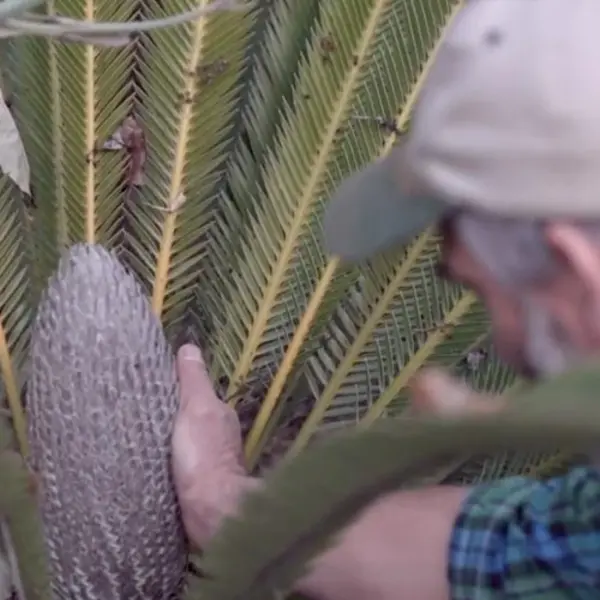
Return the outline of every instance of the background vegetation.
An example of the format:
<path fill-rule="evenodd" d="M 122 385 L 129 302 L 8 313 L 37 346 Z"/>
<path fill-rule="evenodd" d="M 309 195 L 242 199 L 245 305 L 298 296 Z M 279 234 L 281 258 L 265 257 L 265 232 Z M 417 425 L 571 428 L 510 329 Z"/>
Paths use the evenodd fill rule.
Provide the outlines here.
<path fill-rule="evenodd" d="M 30 162 L 32 200 L 19 193 L 9 178 L 3 177 L 0 227 L 4 258 L 0 269 L 3 375 L 7 394 L 13 373 L 17 390 L 23 385 L 29 323 L 38 297 L 62 250 L 78 240 L 96 241 L 116 250 L 141 280 L 174 343 L 192 339 L 203 346 L 224 397 L 239 408 L 249 435 L 247 447 L 250 464 L 256 464 L 261 452 L 281 454 L 293 439 L 293 451 L 299 451 L 318 430 L 401 414 L 407 404 L 406 382 L 423 364 L 436 363 L 461 371 L 474 387 L 495 393 L 513 384 L 514 375 L 497 361 L 488 345 L 489 323 L 475 296 L 434 276 L 439 244 L 434 231 L 427 231 L 405 247 L 353 268 L 323 253 L 319 218 L 330 193 L 344 176 L 386 152 L 409 124 L 412 106 L 435 54 L 442 32 L 462 3 L 450 0 L 358 0 L 351 4 L 323 0 L 259 0 L 246 11 L 213 13 L 197 22 L 151 32 L 118 47 L 88 46 L 38 37 L 18 37 L 5 42 L 3 83 Z M 161 18 L 194 7 L 192 2 L 145 0 L 60 0 L 47 3 L 48 12 L 105 22 Z M 499 459 L 482 464 L 467 477 L 491 476 L 531 468 L 531 461 Z M 484 349 L 489 355 L 473 370 L 464 361 L 469 352 Z"/>
<path fill-rule="evenodd" d="M 404 247 L 357 266 L 346 266 L 323 252 L 320 219 L 329 195 L 344 176 L 387 152 L 409 126 L 412 108 L 444 30 L 463 2 L 454 0 L 257 0 L 245 11 L 213 13 L 196 21 L 94 47 L 37 36 L 3 40 L 2 91 L 18 125 L 31 170 L 29 195 L 6 174 L 0 178 L 0 356 L 6 421 L 21 430 L 19 403 L 26 380 L 29 330 L 38 297 L 63 250 L 76 241 L 97 242 L 115 250 L 141 281 L 173 344 L 194 340 L 203 347 L 222 397 L 238 409 L 244 428 L 248 466 L 259 472 L 288 452 L 297 453 L 319 435 L 343 426 L 402 416 L 408 401 L 407 380 L 424 364 L 443 364 L 480 390 L 499 393 L 515 383 L 514 373 L 499 363 L 489 345 L 489 324 L 482 306 L 470 292 L 435 277 L 439 247 L 435 231 L 427 231 Z M 429 481 L 480 481 L 512 473 L 552 474 L 570 460 L 566 455 L 502 452 L 493 456 L 462 454 L 431 475 Z M 101 21 L 159 19 L 194 7 L 192 0 L 54 0 L 46 3 L 47 13 Z M 474 369 L 469 353 L 484 357 Z"/>

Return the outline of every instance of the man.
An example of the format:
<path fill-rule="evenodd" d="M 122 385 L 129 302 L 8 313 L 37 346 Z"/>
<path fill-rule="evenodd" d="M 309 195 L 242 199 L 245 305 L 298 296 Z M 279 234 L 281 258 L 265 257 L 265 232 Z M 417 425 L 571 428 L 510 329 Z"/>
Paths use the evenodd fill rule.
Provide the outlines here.
<path fill-rule="evenodd" d="M 361 260 L 393 245 L 405 243 L 427 226 L 440 222 L 444 239 L 441 269 L 443 275 L 475 290 L 486 304 L 491 318 L 495 345 L 502 358 L 529 377 L 551 376 L 600 351 L 600 33 L 600 2 L 596 0 L 469 0 L 452 25 L 418 102 L 407 138 L 386 159 L 371 165 L 342 184 L 329 206 L 324 226 L 328 250 L 346 260 Z M 298 589 L 322 600 L 393 599 L 595 598 L 600 597 L 600 476 L 594 468 L 576 468 L 564 476 L 544 483 L 517 476 L 471 489 L 448 486 L 391 494 L 367 509 L 345 533 L 338 545 L 318 560 Z M 211 537 L 225 514 L 233 512 L 244 490 L 258 484 L 246 476 L 241 466 L 239 426 L 233 412 L 217 400 L 194 347 L 183 347 L 179 359 L 183 404 L 175 435 L 175 474 L 186 526 L 191 537 L 201 546 Z"/>

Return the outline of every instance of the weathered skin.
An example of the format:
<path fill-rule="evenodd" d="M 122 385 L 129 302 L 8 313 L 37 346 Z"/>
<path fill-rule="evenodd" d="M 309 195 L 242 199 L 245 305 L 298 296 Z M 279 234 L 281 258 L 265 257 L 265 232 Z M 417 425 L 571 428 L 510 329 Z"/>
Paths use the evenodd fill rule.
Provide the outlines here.
<path fill-rule="evenodd" d="M 40 305 L 33 332 L 27 402 L 32 465 L 38 475 L 40 499 L 54 598 L 81 600 L 167 600 L 181 597 L 187 556 L 185 536 L 173 485 L 170 464 L 172 427 L 179 400 L 174 360 L 158 319 L 152 314 L 148 300 L 134 279 L 110 253 L 98 246 L 76 245 L 64 257 Z"/>

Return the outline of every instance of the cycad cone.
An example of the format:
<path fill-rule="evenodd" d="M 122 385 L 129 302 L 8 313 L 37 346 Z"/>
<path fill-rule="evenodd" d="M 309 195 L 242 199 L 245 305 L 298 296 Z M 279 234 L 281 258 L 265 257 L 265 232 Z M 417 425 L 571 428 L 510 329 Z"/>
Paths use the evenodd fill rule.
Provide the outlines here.
<path fill-rule="evenodd" d="M 27 405 L 32 464 L 39 477 L 41 510 L 54 598 L 88 600 L 126 600 L 175 599 L 181 596 L 187 555 L 186 542 L 171 476 L 170 451 L 174 416 L 178 406 L 178 389 L 173 355 L 161 327 L 139 285 L 111 253 L 96 245 L 75 245 L 62 260 L 42 299 L 33 329 L 30 378 L 27 393 Z"/>

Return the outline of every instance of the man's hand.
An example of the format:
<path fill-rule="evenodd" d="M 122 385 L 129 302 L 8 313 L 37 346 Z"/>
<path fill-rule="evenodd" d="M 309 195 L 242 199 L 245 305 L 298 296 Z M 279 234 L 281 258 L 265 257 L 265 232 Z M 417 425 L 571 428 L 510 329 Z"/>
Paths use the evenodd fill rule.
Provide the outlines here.
<path fill-rule="evenodd" d="M 192 345 L 183 345 L 177 356 L 177 367 L 180 386 L 181 406 L 176 419 L 173 438 L 173 467 L 174 479 L 186 531 L 193 542 L 200 547 L 211 538 L 224 516 L 234 511 L 243 492 L 254 485 L 254 480 L 247 476 L 243 466 L 242 443 L 239 420 L 234 410 L 217 397 L 209 378 L 199 349 Z"/>
<path fill-rule="evenodd" d="M 313 563 L 309 573 L 297 583 L 296 590 L 323 600 L 358 600 L 363 598 L 392 599 L 402 597 L 426 600 L 444 600 L 448 597 L 447 568 L 447 553 L 452 526 L 467 489 L 447 487 L 398 492 L 382 498 L 366 509 L 355 522 L 342 533 L 337 544 Z M 181 407 L 176 419 L 173 442 L 173 467 L 175 483 L 187 533 L 196 546 L 203 547 L 214 534 L 225 516 L 234 513 L 243 494 L 261 483 L 247 475 L 243 466 L 240 427 L 235 411 L 217 397 L 206 372 L 200 352 L 195 346 L 187 345 L 180 349 L 177 359 L 181 396 Z M 423 399 L 433 393 L 441 392 L 439 379 L 429 377 L 416 382 L 418 395 Z"/>
<path fill-rule="evenodd" d="M 410 384 L 411 394 L 411 407 L 414 412 L 420 414 L 432 414 L 442 417 L 461 417 L 471 415 L 495 414 L 505 408 L 505 402 L 501 397 L 477 392 L 470 388 L 462 381 L 450 375 L 442 369 L 432 367 L 424 369 L 414 377 Z"/>

